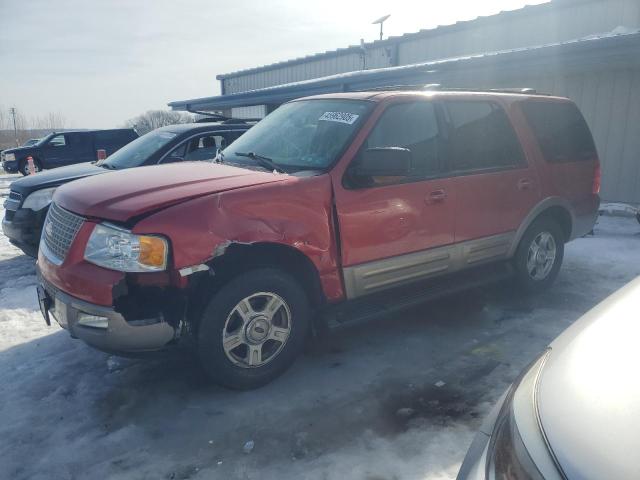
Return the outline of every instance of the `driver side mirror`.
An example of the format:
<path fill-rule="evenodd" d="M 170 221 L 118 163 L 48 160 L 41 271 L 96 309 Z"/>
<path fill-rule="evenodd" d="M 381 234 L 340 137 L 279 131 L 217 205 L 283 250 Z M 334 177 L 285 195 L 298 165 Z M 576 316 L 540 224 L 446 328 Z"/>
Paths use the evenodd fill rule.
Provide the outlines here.
<path fill-rule="evenodd" d="M 359 159 L 354 166 L 352 174 L 356 177 L 371 177 L 386 176 L 405 177 L 411 174 L 412 155 L 410 149 L 399 147 L 379 147 L 377 148 L 370 148 L 362 152 Z"/>

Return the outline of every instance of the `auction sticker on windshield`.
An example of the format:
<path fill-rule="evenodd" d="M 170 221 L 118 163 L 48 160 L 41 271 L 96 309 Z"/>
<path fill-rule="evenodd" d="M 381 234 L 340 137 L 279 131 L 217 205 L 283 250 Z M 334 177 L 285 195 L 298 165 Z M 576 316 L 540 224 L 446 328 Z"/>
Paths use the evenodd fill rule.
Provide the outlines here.
<path fill-rule="evenodd" d="M 330 121 L 348 124 L 351 125 L 358 119 L 359 115 L 347 112 L 324 112 L 319 119 L 321 121 Z"/>

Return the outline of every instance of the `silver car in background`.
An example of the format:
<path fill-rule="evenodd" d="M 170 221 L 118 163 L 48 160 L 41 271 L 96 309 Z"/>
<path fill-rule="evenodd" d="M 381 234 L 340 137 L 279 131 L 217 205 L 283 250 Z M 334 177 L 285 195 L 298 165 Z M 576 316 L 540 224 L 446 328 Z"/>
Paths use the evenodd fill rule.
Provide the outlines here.
<path fill-rule="evenodd" d="M 612 479 L 621 480 L 640 479 L 640 281 L 640 276 L 595 307 L 560 335 L 523 373 L 503 396 L 481 427 L 466 456 L 457 478 L 461 480 L 481 479 L 538 480 Z"/>

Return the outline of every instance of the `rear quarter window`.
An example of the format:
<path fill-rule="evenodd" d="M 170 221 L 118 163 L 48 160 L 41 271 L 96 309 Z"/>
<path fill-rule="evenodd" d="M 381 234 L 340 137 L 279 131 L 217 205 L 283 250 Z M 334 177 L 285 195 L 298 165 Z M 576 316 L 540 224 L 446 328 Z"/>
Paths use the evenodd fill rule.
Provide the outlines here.
<path fill-rule="evenodd" d="M 135 134 L 129 130 L 120 130 L 118 131 L 109 131 L 95 132 L 95 142 L 98 144 L 105 144 L 112 145 L 125 144 L 129 142 L 134 138 L 136 138 Z"/>
<path fill-rule="evenodd" d="M 579 110 L 573 103 L 561 102 L 537 101 L 530 100 L 521 104 L 522 110 L 534 134 L 546 161 L 553 163 L 572 162 L 584 160 L 593 160 L 597 155 L 593 138 L 587 124 Z"/>
<path fill-rule="evenodd" d="M 475 100 L 451 100 L 445 102 L 448 123 L 450 128 L 450 144 L 449 153 L 451 168 L 458 172 L 467 172 L 493 170 L 512 168 L 525 165 L 526 161 L 517 136 L 503 108 L 489 101 Z"/>

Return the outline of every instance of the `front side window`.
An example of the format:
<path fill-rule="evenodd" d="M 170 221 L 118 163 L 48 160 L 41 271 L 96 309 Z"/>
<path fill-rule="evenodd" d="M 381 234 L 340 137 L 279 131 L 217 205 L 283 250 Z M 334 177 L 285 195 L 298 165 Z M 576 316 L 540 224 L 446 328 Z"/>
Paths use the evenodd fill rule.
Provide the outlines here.
<path fill-rule="evenodd" d="M 506 114 L 502 108 L 490 102 L 480 101 L 456 101 L 445 101 L 446 110 L 450 127 L 450 142 L 449 155 L 451 167 L 454 171 L 460 172 L 507 168 L 525 164 L 524 156 L 517 137 Z"/>
<path fill-rule="evenodd" d="M 575 104 L 563 102 L 537 101 L 522 102 L 522 109 L 532 129 L 546 160 L 552 163 L 576 161 L 593 159 L 597 156 L 596 149 L 592 136 L 586 122 Z"/>
<path fill-rule="evenodd" d="M 391 147 L 405 148 L 410 150 L 412 159 L 411 165 L 412 177 L 422 177 L 432 175 L 439 171 L 439 132 L 434 105 L 425 101 L 394 104 L 386 109 L 363 145 L 363 149 Z"/>
<path fill-rule="evenodd" d="M 65 136 L 61 134 L 57 135 L 56 135 L 50 139 L 49 144 L 50 146 L 57 147 L 62 147 L 66 146 Z"/>
<path fill-rule="evenodd" d="M 345 148 L 368 114 L 372 106 L 372 102 L 353 100 L 316 100 L 296 101 L 283 105 L 263 119 L 224 151 L 225 162 L 241 163 L 248 164 L 253 162 L 243 154 L 251 153 L 268 158 L 281 168 L 289 170 L 314 169 L 323 169 L 332 165 Z"/>
<path fill-rule="evenodd" d="M 224 136 L 212 134 L 208 134 L 203 136 L 194 138 L 187 143 L 186 153 L 184 155 L 184 159 L 189 161 L 198 160 L 207 160 L 216 158 L 217 149 L 222 148 L 221 146 L 224 142 Z"/>

